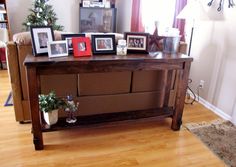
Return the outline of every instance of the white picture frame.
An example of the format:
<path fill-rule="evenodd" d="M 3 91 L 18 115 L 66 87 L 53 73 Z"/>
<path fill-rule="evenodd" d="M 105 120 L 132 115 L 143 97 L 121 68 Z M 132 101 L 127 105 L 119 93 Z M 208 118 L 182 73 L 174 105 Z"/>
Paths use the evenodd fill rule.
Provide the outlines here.
<path fill-rule="evenodd" d="M 90 0 L 83 0 L 83 7 L 90 7 Z"/>
<path fill-rule="evenodd" d="M 48 53 L 47 42 L 51 42 L 54 41 L 54 35 L 53 30 L 51 26 L 31 26 L 30 29 L 32 42 L 33 52 L 35 56 L 39 55 L 46 54 Z"/>
<path fill-rule="evenodd" d="M 104 7 L 105 5 L 104 4 L 104 0 L 90 0 L 90 7 Z"/>
<path fill-rule="evenodd" d="M 68 56 L 68 45 L 66 40 L 61 40 L 63 41 L 56 41 L 48 42 L 47 46 L 48 48 L 48 54 L 49 58 L 53 58 L 60 57 Z"/>
<path fill-rule="evenodd" d="M 1 3 L 0 6 L 0 13 L 5 14 L 6 13 L 6 9 L 4 4 Z"/>

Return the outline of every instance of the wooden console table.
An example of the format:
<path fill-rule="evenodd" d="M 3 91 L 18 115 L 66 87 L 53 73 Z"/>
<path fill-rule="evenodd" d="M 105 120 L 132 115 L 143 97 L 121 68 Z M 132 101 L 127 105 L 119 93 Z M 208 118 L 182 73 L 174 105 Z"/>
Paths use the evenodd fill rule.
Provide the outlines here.
<path fill-rule="evenodd" d="M 35 146 L 35 150 L 42 150 L 44 147 L 43 143 L 41 119 L 41 115 L 39 111 L 38 96 L 40 88 L 39 79 L 41 75 L 66 74 L 92 73 L 95 72 L 115 72 L 128 71 L 151 70 L 164 70 L 166 75 L 165 76 L 165 93 L 163 109 L 167 108 L 170 91 L 171 79 L 170 71 L 175 70 L 179 70 L 178 81 L 178 86 L 176 96 L 175 105 L 172 114 L 168 116 L 172 116 L 172 123 L 171 128 L 174 130 L 179 130 L 182 123 L 182 116 L 184 105 L 184 101 L 187 87 L 190 65 L 193 60 L 192 58 L 182 54 L 176 54 L 172 55 L 168 54 L 157 53 L 155 54 L 132 54 L 123 57 L 121 56 L 110 55 L 86 57 L 80 58 L 75 58 L 72 56 L 50 59 L 46 56 L 39 57 L 35 57 L 32 55 L 28 55 L 24 61 L 27 71 L 27 77 L 30 106 L 32 123 L 33 141 Z"/>

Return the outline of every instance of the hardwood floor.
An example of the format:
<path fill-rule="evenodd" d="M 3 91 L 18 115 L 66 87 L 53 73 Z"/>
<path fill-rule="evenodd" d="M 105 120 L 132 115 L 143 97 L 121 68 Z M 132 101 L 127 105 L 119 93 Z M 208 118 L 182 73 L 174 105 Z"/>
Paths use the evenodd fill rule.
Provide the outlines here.
<path fill-rule="evenodd" d="M 13 107 L 2 107 L 10 90 L 7 72 L 0 70 L 0 135 L 0 166 L 5 167 L 12 167 L 19 166 L 26 167 L 31 166 L 63 167 L 68 166 L 91 167 L 136 167 L 157 167 L 177 166 L 181 167 L 190 166 L 202 166 L 213 167 L 225 166 L 223 162 L 216 157 L 203 143 L 187 130 L 183 128 L 179 131 L 174 132 L 170 128 L 170 119 L 158 120 L 154 118 L 99 124 L 95 125 L 83 126 L 79 128 L 64 131 L 48 132 L 43 134 L 45 147 L 44 151 L 35 151 L 32 143 L 31 124 L 20 124 L 15 121 Z M 196 102 L 194 105 L 186 105 L 183 118 L 183 124 L 190 122 L 210 121 L 218 118 L 217 116 Z"/>

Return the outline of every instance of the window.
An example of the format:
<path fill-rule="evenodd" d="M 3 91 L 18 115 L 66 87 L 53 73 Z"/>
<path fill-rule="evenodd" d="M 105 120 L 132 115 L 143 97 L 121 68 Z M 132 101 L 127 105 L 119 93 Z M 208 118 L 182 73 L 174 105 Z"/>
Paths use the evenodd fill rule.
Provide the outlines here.
<path fill-rule="evenodd" d="M 153 33 L 155 28 L 155 21 L 158 21 L 158 26 L 159 34 L 160 34 L 168 27 L 172 27 L 173 23 L 174 16 L 175 10 L 175 5 L 176 1 L 174 0 L 143 0 L 141 6 L 143 23 L 145 27 L 145 31 L 151 33 Z"/>

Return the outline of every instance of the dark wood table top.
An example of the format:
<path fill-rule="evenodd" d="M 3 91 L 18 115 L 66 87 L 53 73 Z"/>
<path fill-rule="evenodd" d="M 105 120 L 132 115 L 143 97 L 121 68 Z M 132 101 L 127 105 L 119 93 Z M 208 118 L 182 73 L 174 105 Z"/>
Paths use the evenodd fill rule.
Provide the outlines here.
<path fill-rule="evenodd" d="M 25 60 L 24 62 L 25 66 L 37 66 L 53 64 L 61 65 L 65 64 L 69 65 L 78 64 L 84 64 L 92 62 L 100 62 L 98 61 L 106 62 L 110 62 L 114 61 L 119 62 L 125 62 L 123 61 L 130 62 L 128 61 L 136 62 L 134 61 L 143 62 L 153 62 L 158 63 L 156 62 L 165 63 L 171 63 L 184 62 L 188 61 L 189 62 L 193 61 L 193 58 L 188 56 L 187 55 L 178 53 L 179 54 L 165 54 L 161 52 L 153 52 L 155 53 L 143 54 L 128 54 L 127 56 L 107 55 L 95 55 L 88 57 L 82 57 L 76 58 L 72 55 L 66 56 L 67 57 L 49 58 L 45 53 L 45 56 L 38 56 L 36 57 L 32 55 L 28 55 Z"/>

